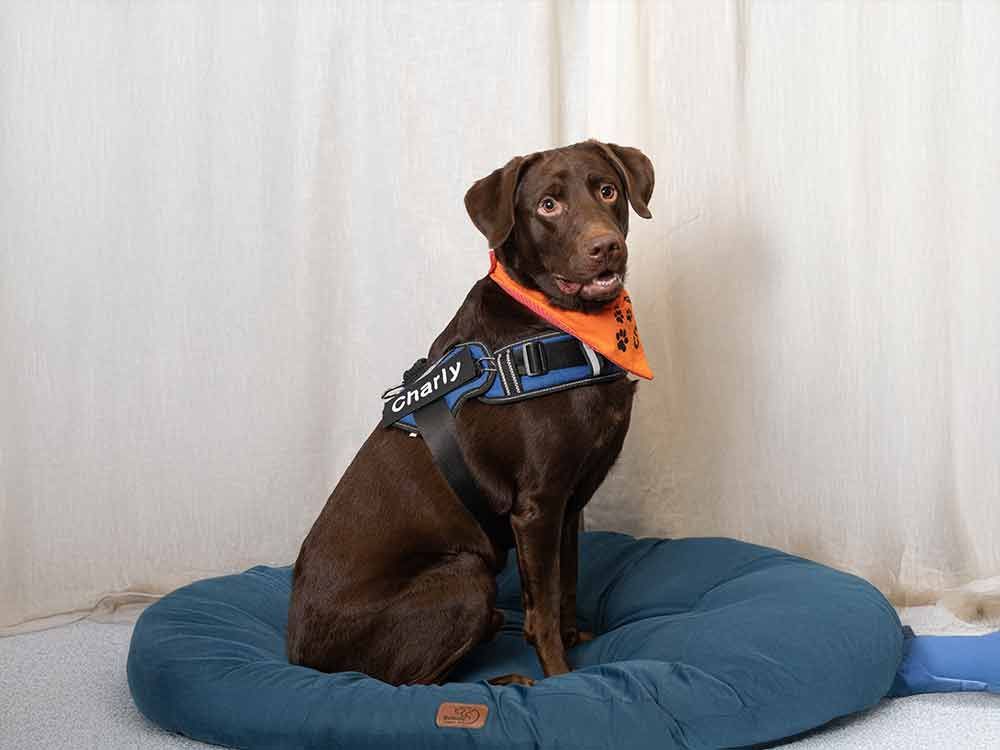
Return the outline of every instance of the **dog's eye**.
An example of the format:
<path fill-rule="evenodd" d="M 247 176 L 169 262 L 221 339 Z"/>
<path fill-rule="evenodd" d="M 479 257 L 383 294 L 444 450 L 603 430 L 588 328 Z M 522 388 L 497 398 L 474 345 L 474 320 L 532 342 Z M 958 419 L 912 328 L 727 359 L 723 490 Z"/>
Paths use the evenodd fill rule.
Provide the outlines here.
<path fill-rule="evenodd" d="M 561 205 L 557 200 L 550 196 L 545 196 L 538 202 L 538 212 L 547 216 L 554 216 L 560 214 L 562 209 Z"/>
<path fill-rule="evenodd" d="M 616 187 L 611 184 L 603 184 L 600 189 L 600 194 L 603 200 L 610 202 L 615 200 L 618 192 Z"/>

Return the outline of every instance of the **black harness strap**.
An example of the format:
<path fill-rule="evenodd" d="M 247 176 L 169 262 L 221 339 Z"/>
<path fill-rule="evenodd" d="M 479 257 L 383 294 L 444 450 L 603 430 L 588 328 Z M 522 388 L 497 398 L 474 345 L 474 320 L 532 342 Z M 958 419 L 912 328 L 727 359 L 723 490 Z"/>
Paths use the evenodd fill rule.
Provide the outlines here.
<path fill-rule="evenodd" d="M 551 342 L 534 341 L 526 343 L 512 350 L 514 368 L 519 375 L 544 375 L 549 371 L 590 364 L 582 349 L 580 342 L 574 339 Z"/>
<path fill-rule="evenodd" d="M 414 418 L 438 468 L 459 499 L 488 535 L 492 537 L 501 530 L 504 519 L 495 513 L 473 477 L 462 453 L 458 438 L 454 416 L 444 400 L 439 399 L 429 403 L 414 413 Z"/>

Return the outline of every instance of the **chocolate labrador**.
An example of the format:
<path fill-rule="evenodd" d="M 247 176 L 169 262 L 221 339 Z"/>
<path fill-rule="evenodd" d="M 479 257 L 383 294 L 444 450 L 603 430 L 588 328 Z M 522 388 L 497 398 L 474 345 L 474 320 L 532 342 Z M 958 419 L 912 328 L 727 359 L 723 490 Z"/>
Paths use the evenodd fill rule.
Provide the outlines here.
<path fill-rule="evenodd" d="M 546 677 L 570 671 L 565 651 L 581 639 L 576 620 L 579 515 L 617 459 L 629 425 L 635 382 L 623 377 L 610 383 L 581 387 L 507 405 L 487 405 L 472 398 L 456 416 L 461 450 L 492 511 L 505 520 L 488 531 L 474 519 L 438 470 L 425 443 L 400 430 L 376 428 L 347 469 L 303 543 L 295 567 L 288 625 L 288 654 L 291 662 L 324 671 L 359 671 L 394 685 L 443 682 L 452 668 L 474 646 L 493 637 L 504 621 L 496 607 L 495 576 L 503 569 L 509 548 L 516 547 L 525 610 L 524 637 L 534 646 Z M 469 188 L 465 201 L 468 213 L 508 271 L 521 285 L 540 290 L 558 307 L 593 312 L 617 297 L 626 271 L 629 205 L 646 219 L 655 178 L 651 161 L 638 149 L 589 141 L 513 159 Z M 447 327 L 433 342 L 428 357 L 432 362 L 459 343 L 476 340 L 494 349 L 553 327 L 485 278 L 475 284 Z M 528 677 L 507 674 L 494 682 L 530 684 Z"/>

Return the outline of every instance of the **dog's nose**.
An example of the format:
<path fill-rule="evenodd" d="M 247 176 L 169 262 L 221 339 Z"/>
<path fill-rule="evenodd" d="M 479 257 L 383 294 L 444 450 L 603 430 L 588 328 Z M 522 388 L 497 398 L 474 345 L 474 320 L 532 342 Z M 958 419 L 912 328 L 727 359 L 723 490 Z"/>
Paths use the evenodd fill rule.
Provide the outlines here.
<path fill-rule="evenodd" d="M 621 254 L 621 242 L 619 236 L 614 234 L 606 234 L 589 241 L 586 247 L 587 254 L 593 259 L 606 261 L 611 259 L 617 254 Z"/>

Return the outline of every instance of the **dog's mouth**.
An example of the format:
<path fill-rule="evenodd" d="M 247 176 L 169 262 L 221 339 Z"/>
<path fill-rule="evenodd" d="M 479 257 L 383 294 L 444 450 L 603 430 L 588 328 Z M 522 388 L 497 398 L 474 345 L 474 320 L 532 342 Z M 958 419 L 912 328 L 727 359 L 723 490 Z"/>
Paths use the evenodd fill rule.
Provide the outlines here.
<path fill-rule="evenodd" d="M 618 295 L 623 286 L 623 274 L 606 270 L 601 273 L 587 280 L 581 281 L 573 281 L 561 276 L 552 274 L 554 281 L 561 292 L 569 296 L 578 296 L 585 300 L 599 302 L 611 300 Z"/>

